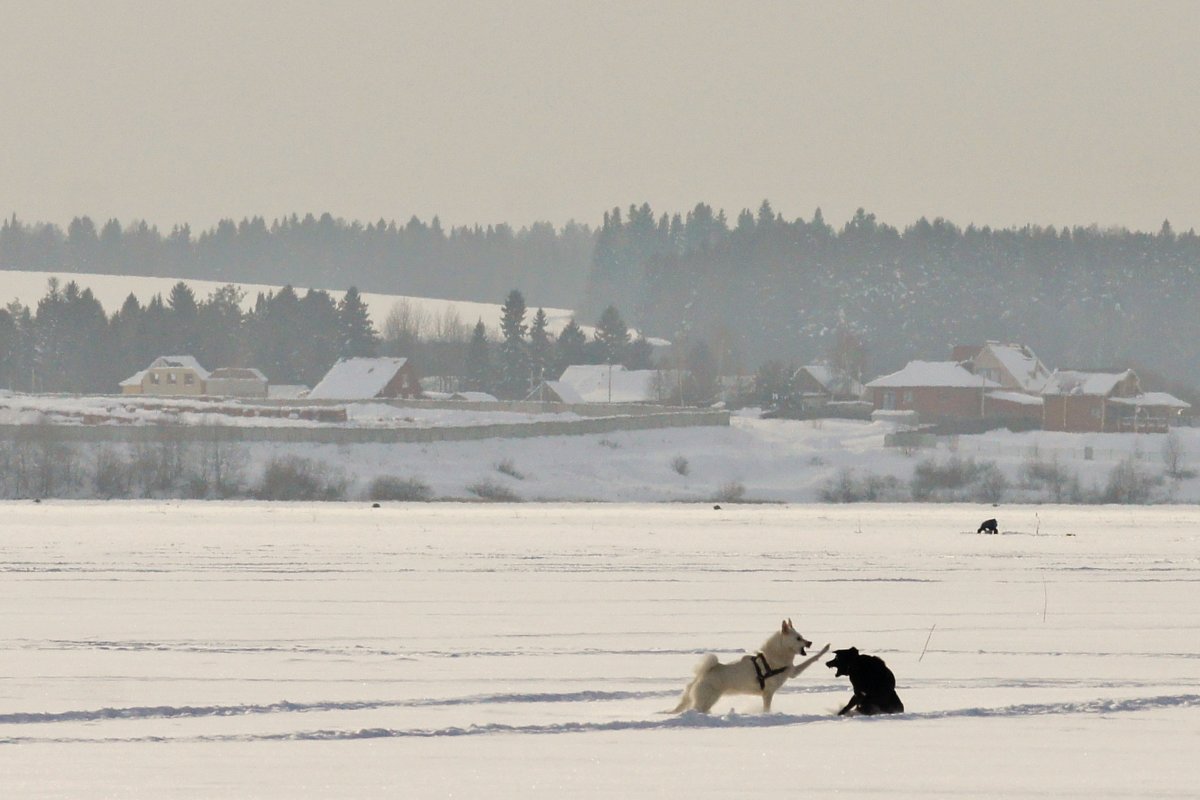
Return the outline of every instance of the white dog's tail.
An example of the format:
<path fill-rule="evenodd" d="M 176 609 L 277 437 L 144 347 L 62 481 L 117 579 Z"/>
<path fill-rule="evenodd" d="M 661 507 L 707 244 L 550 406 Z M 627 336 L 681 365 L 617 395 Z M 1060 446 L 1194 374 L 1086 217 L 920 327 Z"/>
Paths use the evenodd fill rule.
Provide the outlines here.
<path fill-rule="evenodd" d="M 717 656 L 709 654 L 698 663 L 694 669 L 695 676 L 683 691 L 678 705 L 668 713 L 679 713 L 691 707 L 692 703 L 692 688 L 719 663 Z"/>

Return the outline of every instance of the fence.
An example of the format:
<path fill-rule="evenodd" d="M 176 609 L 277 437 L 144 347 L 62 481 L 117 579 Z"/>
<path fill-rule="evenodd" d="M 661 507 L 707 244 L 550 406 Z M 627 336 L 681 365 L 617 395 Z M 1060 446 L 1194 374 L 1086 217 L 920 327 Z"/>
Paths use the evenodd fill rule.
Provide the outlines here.
<path fill-rule="evenodd" d="M 1057 459 L 1061 461 L 1071 460 L 1117 462 L 1130 458 L 1142 461 L 1161 461 L 1163 456 L 1158 448 L 1143 449 L 1135 447 L 1129 449 L 1113 448 L 1100 448 L 1088 445 L 1069 447 L 1061 447 L 1041 445 L 1009 445 L 972 439 L 960 439 L 956 437 L 943 437 L 949 450 L 960 455 L 1012 456 L 1045 461 Z"/>
<path fill-rule="evenodd" d="M 568 435 L 579 435 L 656 429 L 729 425 L 729 412 L 709 410 L 673 410 L 664 412 L 661 407 L 655 408 L 650 413 L 565 420 L 541 420 L 524 423 L 507 423 L 438 427 L 365 428 L 334 426 L 102 425 L 0 425 L 0 440 L 13 440 L 28 437 L 34 427 L 39 437 L 61 442 L 148 442 L 169 438 L 176 441 L 277 442 L 335 444 L 388 444 L 478 440 L 492 438 L 525 438 Z M 494 411 L 495 403 L 482 404 Z"/>

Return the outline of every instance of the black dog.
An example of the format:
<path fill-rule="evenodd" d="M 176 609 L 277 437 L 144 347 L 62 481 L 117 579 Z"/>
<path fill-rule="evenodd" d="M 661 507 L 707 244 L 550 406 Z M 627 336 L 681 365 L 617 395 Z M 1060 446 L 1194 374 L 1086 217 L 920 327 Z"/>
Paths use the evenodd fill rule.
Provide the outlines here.
<path fill-rule="evenodd" d="M 863 715 L 904 712 L 904 706 L 895 691 L 895 677 L 882 659 L 874 656 L 861 654 L 855 647 L 835 651 L 835 657 L 827 663 L 827 667 L 835 668 L 837 676 L 849 676 L 854 692 L 849 703 L 839 711 L 839 715 L 844 715 L 856 708 Z"/>
<path fill-rule="evenodd" d="M 996 519 L 989 519 L 982 522 L 977 531 L 977 533 L 981 533 L 998 534 L 998 524 Z"/>

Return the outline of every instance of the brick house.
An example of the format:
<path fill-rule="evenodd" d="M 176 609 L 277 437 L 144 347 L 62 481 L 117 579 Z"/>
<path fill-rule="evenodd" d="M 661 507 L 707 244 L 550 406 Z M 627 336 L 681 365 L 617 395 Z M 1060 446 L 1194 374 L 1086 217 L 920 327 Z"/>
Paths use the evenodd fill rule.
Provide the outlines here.
<path fill-rule="evenodd" d="M 1052 374 L 1043 391 L 1043 429 L 1051 431 L 1089 432 L 1115 432 L 1121 429 L 1120 419 L 1128 415 L 1130 406 L 1113 401 L 1134 398 L 1142 394 L 1138 376 L 1131 369 L 1120 371 L 1093 372 L 1073 370 L 1057 370 Z"/>
<path fill-rule="evenodd" d="M 875 410 L 916 411 L 922 423 L 934 423 L 939 421 L 983 418 L 985 409 L 985 396 L 987 392 L 1000 389 L 1000 384 L 973 374 L 957 362 L 910 361 L 902 370 L 875 379 L 865 384 Z"/>
<path fill-rule="evenodd" d="M 989 341 L 966 359 L 965 365 L 971 372 L 1000 384 L 1004 390 L 1023 392 L 1036 395 L 1041 393 L 1050 377 L 1051 373 L 1031 349 L 1024 345 Z M 959 348 L 955 348 L 956 354 L 963 351 Z"/>

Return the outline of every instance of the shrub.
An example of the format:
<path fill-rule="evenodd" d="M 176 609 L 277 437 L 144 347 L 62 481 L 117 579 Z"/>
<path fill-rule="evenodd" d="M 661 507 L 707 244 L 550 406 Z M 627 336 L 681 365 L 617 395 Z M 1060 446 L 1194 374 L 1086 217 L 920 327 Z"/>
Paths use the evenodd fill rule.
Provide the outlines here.
<path fill-rule="evenodd" d="M 868 473 L 859 479 L 852 468 L 843 468 L 820 488 L 819 495 L 822 501 L 834 503 L 875 502 L 899 499 L 900 483 L 896 477 L 888 475 L 884 476 Z"/>
<path fill-rule="evenodd" d="M 973 459 L 963 459 L 953 456 L 943 463 L 930 459 L 923 460 L 916 465 L 910 484 L 910 489 L 913 499 L 919 501 L 979 501 L 996 502 L 995 497 L 1002 496 L 1007 487 L 1007 482 L 993 462 L 976 463 Z"/>
<path fill-rule="evenodd" d="M 328 500 L 345 499 L 345 482 L 331 477 L 326 466 L 310 459 L 294 456 L 273 459 L 267 465 L 256 494 L 259 499 L 279 501 Z"/>
<path fill-rule="evenodd" d="M 515 465 L 511 459 L 502 459 L 496 466 L 497 471 L 518 480 L 523 480 L 526 476 L 516 469 Z"/>
<path fill-rule="evenodd" d="M 93 484 L 96 495 L 106 499 L 129 496 L 133 473 L 130 462 L 112 447 L 102 447 L 95 453 L 93 468 Z"/>
<path fill-rule="evenodd" d="M 426 502 L 432 499 L 433 493 L 430 486 L 417 478 L 411 478 L 403 479 L 396 476 L 378 476 L 370 485 L 367 492 L 368 498 L 373 501 L 393 501 Z"/>
<path fill-rule="evenodd" d="M 746 492 L 746 488 L 740 481 L 731 481 L 719 487 L 717 493 L 713 499 L 718 502 L 735 503 L 742 502 Z"/>
<path fill-rule="evenodd" d="M 1162 453 L 1167 475 L 1175 480 L 1190 479 L 1196 477 L 1196 472 L 1184 466 L 1185 449 L 1179 436 L 1176 432 L 1172 431 L 1166 438 L 1163 445 Z"/>
<path fill-rule="evenodd" d="M 488 480 L 481 480 L 466 487 L 467 491 L 484 500 L 495 502 L 520 502 L 521 498 L 509 488 Z"/>
<path fill-rule="evenodd" d="M 671 468 L 678 474 L 686 477 L 690 472 L 690 465 L 688 459 L 682 456 L 676 456 L 671 462 Z"/>
<path fill-rule="evenodd" d="M 1161 478 L 1150 475 L 1147 471 L 1143 470 L 1135 458 L 1128 457 L 1117 464 L 1109 474 L 1108 483 L 1099 501 L 1106 503 L 1129 504 L 1144 504 L 1152 501 L 1154 487 L 1161 483 Z"/>

